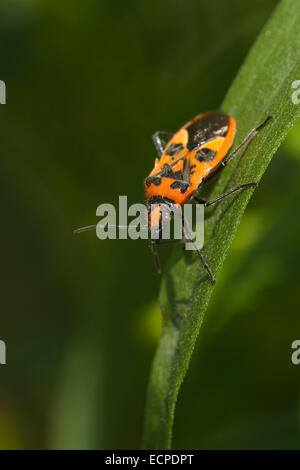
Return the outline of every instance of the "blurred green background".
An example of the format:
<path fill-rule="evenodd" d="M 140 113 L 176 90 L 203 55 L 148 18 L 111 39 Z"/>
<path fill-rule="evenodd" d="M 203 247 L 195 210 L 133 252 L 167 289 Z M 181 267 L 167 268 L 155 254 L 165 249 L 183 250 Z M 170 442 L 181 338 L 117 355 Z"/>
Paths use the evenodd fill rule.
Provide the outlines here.
<path fill-rule="evenodd" d="M 147 380 L 160 329 L 160 314 L 156 302 L 160 280 L 156 272 L 151 252 L 145 241 L 99 241 L 93 232 L 73 237 L 73 228 L 96 222 L 95 209 L 102 202 L 117 204 L 119 195 L 127 195 L 129 204 L 144 201 L 143 179 L 153 167 L 155 152 L 150 136 L 157 130 L 176 130 L 185 122 L 201 112 L 218 108 L 243 59 L 276 4 L 276 0 L 188 0 L 114 1 L 0 0 L 0 42 L 1 76 L 7 87 L 7 104 L 0 106 L 1 134 L 1 311 L 0 338 L 7 344 L 7 364 L 0 367 L 0 448 L 85 448 L 130 449 L 140 447 Z M 291 364 L 291 342 L 300 337 L 298 288 L 300 277 L 299 272 L 300 136 L 300 126 L 294 128 L 271 164 L 252 200 L 218 281 L 190 368 L 179 397 L 175 420 L 174 448 L 300 448 L 299 366 Z M 170 247 L 160 250 L 163 266 L 170 252 Z"/>

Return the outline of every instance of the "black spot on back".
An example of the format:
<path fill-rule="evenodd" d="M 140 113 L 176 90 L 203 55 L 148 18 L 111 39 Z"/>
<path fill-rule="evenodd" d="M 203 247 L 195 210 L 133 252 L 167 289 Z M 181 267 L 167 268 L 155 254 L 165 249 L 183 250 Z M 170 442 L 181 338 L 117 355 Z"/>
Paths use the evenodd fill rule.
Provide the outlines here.
<path fill-rule="evenodd" d="M 173 171 L 172 167 L 168 164 L 164 164 L 164 165 L 160 173 L 159 174 L 160 177 L 170 178 L 178 180 L 183 180 L 184 178 L 183 170 L 175 171 Z M 158 175 L 155 176 L 158 177 Z"/>
<path fill-rule="evenodd" d="M 198 150 L 196 154 L 196 159 L 200 162 L 207 162 L 212 161 L 217 153 L 217 152 L 208 148 L 203 148 L 199 150 Z"/>
<path fill-rule="evenodd" d="M 187 190 L 190 185 L 188 184 L 190 183 L 185 183 L 181 181 L 174 181 L 170 186 L 171 189 L 180 189 L 180 191 L 183 195 Z"/>
<path fill-rule="evenodd" d="M 217 137 L 222 137 L 226 136 L 228 130 L 229 122 L 229 117 L 226 113 L 220 112 L 211 112 L 206 114 L 201 118 L 195 120 L 185 129 L 188 131 L 189 137 L 187 147 L 189 151 L 193 150 L 203 144 Z"/>
<path fill-rule="evenodd" d="M 162 177 L 173 178 L 173 172 L 171 166 L 167 164 L 164 164 L 163 168 L 161 172 Z"/>
<path fill-rule="evenodd" d="M 171 156 L 177 155 L 179 153 L 184 149 L 184 146 L 181 144 L 177 144 L 173 143 L 166 149 L 165 153 L 166 155 Z"/>

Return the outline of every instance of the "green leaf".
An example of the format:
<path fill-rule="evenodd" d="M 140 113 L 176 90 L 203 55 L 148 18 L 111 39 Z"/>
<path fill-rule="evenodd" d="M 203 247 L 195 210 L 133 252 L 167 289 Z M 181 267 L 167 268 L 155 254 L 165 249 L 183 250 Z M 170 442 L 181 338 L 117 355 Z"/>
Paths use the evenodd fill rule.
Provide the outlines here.
<path fill-rule="evenodd" d="M 267 116 L 273 114 L 274 118 L 254 139 L 245 152 L 238 154 L 218 176 L 205 186 L 210 191 L 204 195 L 206 199 L 211 199 L 231 188 L 239 184 L 251 181 L 259 181 L 271 159 L 291 127 L 300 115 L 300 106 L 292 103 L 293 82 L 300 79 L 300 4 L 299 0 L 282 0 L 257 40 L 240 70 L 221 107 L 225 111 L 237 120 L 238 130 L 233 149 L 243 140 L 250 130 L 262 122 Z M 144 439 L 144 448 L 161 449 L 170 448 L 176 401 L 180 386 L 187 371 L 194 346 L 209 300 L 214 288 L 194 252 L 184 252 L 177 246 L 162 280 L 160 300 L 163 317 L 162 334 L 155 357 L 152 369 L 148 391 L 145 420 Z M 249 200 L 253 192 L 253 188 L 248 188 L 227 198 L 206 210 L 205 217 L 205 245 L 202 251 L 205 258 L 216 277 L 223 263 Z"/>

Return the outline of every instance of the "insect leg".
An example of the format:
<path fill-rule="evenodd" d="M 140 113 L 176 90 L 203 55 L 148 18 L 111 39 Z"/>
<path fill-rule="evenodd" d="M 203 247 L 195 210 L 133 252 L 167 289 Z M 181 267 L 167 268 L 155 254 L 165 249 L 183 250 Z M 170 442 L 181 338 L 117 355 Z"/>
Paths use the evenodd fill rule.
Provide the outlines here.
<path fill-rule="evenodd" d="M 158 254 L 156 249 L 155 246 L 156 243 L 154 242 L 152 242 L 151 247 L 152 247 L 152 251 L 154 256 L 156 267 L 159 274 L 161 273 L 161 267 Z"/>
<path fill-rule="evenodd" d="M 157 131 L 152 137 L 155 147 L 160 158 L 162 154 L 163 154 L 166 142 L 166 138 L 167 140 L 167 141 L 171 139 L 173 135 L 172 133 L 163 131 Z M 162 140 L 163 138 L 164 140 L 164 141 Z"/>
<path fill-rule="evenodd" d="M 213 285 L 216 281 L 216 280 L 211 270 L 205 261 L 201 253 L 194 242 L 192 237 L 186 220 L 184 218 L 184 229 L 186 237 L 187 238 L 189 242 L 191 242 L 199 258 L 201 263 L 207 272 L 209 276 L 212 283 Z"/>
<path fill-rule="evenodd" d="M 270 115 L 258 126 L 252 130 L 239 146 L 224 159 L 221 163 L 223 167 L 238 153 L 240 149 L 247 145 L 255 136 L 259 131 L 261 129 L 274 117 Z"/>
<path fill-rule="evenodd" d="M 228 196 L 236 191 L 237 191 L 249 186 L 256 186 L 257 184 L 257 182 L 248 182 L 250 183 L 245 183 L 238 186 L 229 190 L 216 198 L 210 201 L 206 201 L 196 197 L 193 198 L 200 204 L 203 204 L 205 208 L 206 207 L 212 205 Z"/>

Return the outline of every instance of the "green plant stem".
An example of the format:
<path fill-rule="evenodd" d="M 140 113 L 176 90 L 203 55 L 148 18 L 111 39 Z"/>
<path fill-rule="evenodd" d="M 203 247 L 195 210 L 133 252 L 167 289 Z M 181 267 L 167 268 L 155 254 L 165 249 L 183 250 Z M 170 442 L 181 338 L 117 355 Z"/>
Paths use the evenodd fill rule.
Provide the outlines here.
<path fill-rule="evenodd" d="M 257 136 L 244 153 L 238 154 L 218 176 L 209 198 L 213 198 L 234 186 L 250 181 L 259 181 L 275 152 L 300 114 L 300 107 L 292 102 L 292 83 L 300 78 L 300 4 L 299 0 L 282 0 L 251 50 L 228 93 L 221 108 L 237 120 L 238 130 L 233 149 L 237 146 L 252 128 L 259 124 L 271 113 L 275 118 Z M 206 273 L 200 265 L 195 253 L 187 252 L 183 255 L 181 248 L 175 248 L 171 260 L 163 277 L 160 295 L 160 301 L 163 317 L 163 325 L 162 334 L 152 368 L 147 397 L 143 446 L 149 449 L 170 449 L 176 401 L 181 384 L 186 373 L 195 343 L 213 288 Z M 253 192 L 252 187 L 235 194 L 206 210 L 204 257 L 216 276 L 222 266 L 247 204 Z"/>

